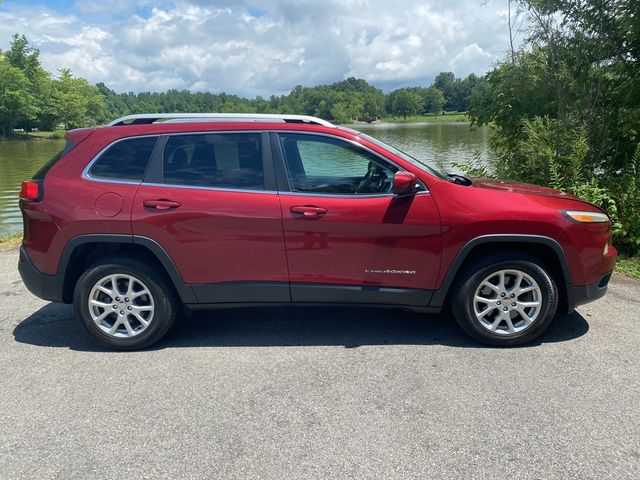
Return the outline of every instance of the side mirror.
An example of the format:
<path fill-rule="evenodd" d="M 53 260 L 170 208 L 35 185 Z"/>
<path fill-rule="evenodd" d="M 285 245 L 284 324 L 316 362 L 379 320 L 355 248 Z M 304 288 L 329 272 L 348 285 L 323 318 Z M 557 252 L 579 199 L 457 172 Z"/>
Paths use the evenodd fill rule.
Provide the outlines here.
<path fill-rule="evenodd" d="M 399 171 L 394 174 L 392 193 L 399 195 L 406 195 L 415 193 L 417 190 L 417 177 L 412 173 L 405 171 Z"/>

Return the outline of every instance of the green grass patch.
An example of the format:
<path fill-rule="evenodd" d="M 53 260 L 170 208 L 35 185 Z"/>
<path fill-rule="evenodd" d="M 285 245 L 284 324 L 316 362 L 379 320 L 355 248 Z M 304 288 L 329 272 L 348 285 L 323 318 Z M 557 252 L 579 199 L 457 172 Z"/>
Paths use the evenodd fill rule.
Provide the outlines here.
<path fill-rule="evenodd" d="M 0 136 L 0 141 L 24 140 L 39 139 L 63 139 L 66 132 L 62 130 L 57 131 L 45 131 L 35 132 L 17 133 L 13 133 L 8 136 Z"/>
<path fill-rule="evenodd" d="M 15 247 L 21 244 L 23 236 L 22 232 L 12 234 L 8 235 L 0 236 L 0 249 L 6 249 L 10 248 Z"/>
<path fill-rule="evenodd" d="M 379 123 L 429 123 L 452 122 L 470 122 L 468 115 L 465 113 L 448 113 L 444 115 L 440 114 L 436 115 L 422 115 L 408 116 L 407 118 L 401 117 L 384 117 L 380 119 Z"/>
<path fill-rule="evenodd" d="M 58 130 L 56 131 L 46 131 L 34 132 L 30 132 L 26 135 L 29 137 L 41 138 L 46 139 L 63 139 L 65 134 L 65 130 Z"/>
<path fill-rule="evenodd" d="M 640 279 L 640 257 L 628 257 L 620 256 L 617 261 L 615 272 L 616 272 L 629 277 L 634 278 Z"/>

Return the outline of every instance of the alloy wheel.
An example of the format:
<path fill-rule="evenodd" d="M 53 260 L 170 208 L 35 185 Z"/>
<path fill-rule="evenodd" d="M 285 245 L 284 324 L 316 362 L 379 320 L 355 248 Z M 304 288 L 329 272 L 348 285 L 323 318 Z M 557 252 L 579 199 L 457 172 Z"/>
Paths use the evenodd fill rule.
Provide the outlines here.
<path fill-rule="evenodd" d="M 541 287 L 532 276 L 522 271 L 514 269 L 507 269 L 494 272 L 485 277 L 480 283 L 475 292 L 473 300 L 473 311 L 476 318 L 482 327 L 495 334 L 506 336 L 517 334 L 529 328 L 539 317 L 543 304 Z"/>
<path fill-rule="evenodd" d="M 128 274 L 110 274 L 97 281 L 90 292 L 88 302 L 89 312 L 94 323 L 106 334 L 114 337 L 123 338 L 137 336 L 146 330 L 153 319 L 155 309 L 153 297 L 150 290 L 140 279 Z"/>

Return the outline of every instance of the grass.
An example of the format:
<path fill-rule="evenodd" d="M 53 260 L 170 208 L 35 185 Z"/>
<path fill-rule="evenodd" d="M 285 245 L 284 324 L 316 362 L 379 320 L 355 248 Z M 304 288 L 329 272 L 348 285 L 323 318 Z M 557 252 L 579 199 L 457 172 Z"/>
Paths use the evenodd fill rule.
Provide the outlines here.
<path fill-rule="evenodd" d="M 0 250 L 6 249 L 18 246 L 22 241 L 23 236 L 22 232 L 12 234 L 8 235 L 0 236 Z"/>
<path fill-rule="evenodd" d="M 380 119 L 380 123 L 429 123 L 452 122 L 470 122 L 469 118 L 466 113 L 448 113 L 444 115 L 420 115 L 410 116 L 406 118 L 402 117 L 384 117 Z"/>
<path fill-rule="evenodd" d="M 0 136 L 1 141 L 23 140 L 36 139 L 63 139 L 66 131 L 60 130 L 56 131 L 45 131 L 35 132 L 19 133 L 15 133 L 9 136 Z"/>
<path fill-rule="evenodd" d="M 60 130 L 56 131 L 50 131 L 30 132 L 25 135 L 31 137 L 46 139 L 60 139 L 64 138 L 65 132 L 66 131 Z"/>
<path fill-rule="evenodd" d="M 629 277 L 634 278 L 640 279 L 640 257 L 628 257 L 620 256 L 618 259 L 615 270 L 616 272 Z"/>

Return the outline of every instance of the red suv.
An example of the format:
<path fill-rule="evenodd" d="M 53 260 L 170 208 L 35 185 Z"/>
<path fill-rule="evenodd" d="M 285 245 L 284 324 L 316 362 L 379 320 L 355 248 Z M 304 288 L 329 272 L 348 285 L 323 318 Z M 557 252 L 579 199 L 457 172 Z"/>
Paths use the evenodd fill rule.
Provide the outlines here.
<path fill-rule="evenodd" d="M 424 312 L 437 312 L 448 304 L 463 330 L 478 341 L 500 346 L 519 345 L 540 336 L 555 316 L 605 295 L 617 254 L 611 243 L 610 219 L 600 209 L 571 195 L 547 188 L 445 175 L 370 136 L 312 117 L 291 115 L 160 114 L 125 116 L 104 127 L 69 131 L 64 150 L 23 185 L 20 204 L 24 219 L 24 238 L 18 267 L 26 287 L 42 299 L 74 304 L 76 316 L 101 344 L 118 349 L 144 348 L 162 338 L 182 309 L 281 304 L 339 304 L 399 307 Z"/>

